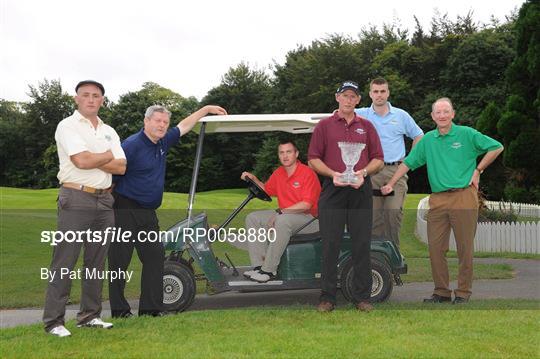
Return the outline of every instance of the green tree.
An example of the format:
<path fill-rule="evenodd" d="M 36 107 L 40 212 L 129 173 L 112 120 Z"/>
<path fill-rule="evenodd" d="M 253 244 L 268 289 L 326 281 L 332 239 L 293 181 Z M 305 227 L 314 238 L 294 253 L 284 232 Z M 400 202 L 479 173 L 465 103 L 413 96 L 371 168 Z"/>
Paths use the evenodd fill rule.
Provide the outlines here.
<path fill-rule="evenodd" d="M 501 180 L 506 177 L 505 170 L 503 163 L 503 156 L 499 156 L 490 166 L 489 171 L 486 171 L 482 176 L 480 184 L 480 188 L 487 199 L 498 200 L 504 197 L 504 191 L 505 181 Z M 497 106 L 495 102 L 490 102 L 480 115 L 476 124 L 476 129 L 482 133 L 500 141 L 501 141 L 501 137 L 498 132 L 497 125 L 501 117 L 501 109 Z"/>
<path fill-rule="evenodd" d="M 490 102 L 503 103 L 506 97 L 505 72 L 515 56 L 515 52 L 513 48 L 514 36 L 507 26 L 505 31 L 495 31 L 495 29 L 487 29 L 476 33 L 464 35 L 464 37 L 452 52 L 441 74 L 442 85 L 447 92 L 447 96 L 451 97 L 460 113 L 459 122 L 473 127 L 481 112 Z"/>
<path fill-rule="evenodd" d="M 314 41 L 309 47 L 300 46 L 287 54 L 285 64 L 275 66 L 274 74 L 275 78 L 274 83 L 273 107 L 275 113 L 305 113 L 330 112 L 336 108 L 334 94 L 339 83 L 345 80 L 353 80 L 365 85 L 369 75 L 365 70 L 368 59 L 360 56 L 360 52 L 367 50 L 359 47 L 352 39 L 339 35 L 332 35 L 326 39 Z"/>
<path fill-rule="evenodd" d="M 175 125 L 180 120 L 196 110 L 199 102 L 193 97 L 185 98 L 171 90 L 152 82 L 147 82 L 142 85 L 141 90 L 121 95 L 117 104 L 111 104 L 109 119 L 110 124 L 117 132 L 122 140 L 140 130 L 143 126 L 144 115 L 147 108 L 152 105 L 161 105 L 166 107 L 172 113 L 171 120 L 171 125 Z"/>
<path fill-rule="evenodd" d="M 229 114 L 253 114 L 269 112 L 268 108 L 269 102 L 268 97 L 271 89 L 269 77 L 263 70 L 251 69 L 247 63 L 241 63 L 235 67 L 230 68 L 222 78 L 220 85 L 211 89 L 201 102 L 203 104 L 218 104 L 227 109 Z"/>
<path fill-rule="evenodd" d="M 29 178 L 25 171 L 26 170 L 24 153 L 21 149 L 24 143 L 24 135 L 21 131 L 25 120 L 25 116 L 20 104 L 13 102 L 0 99 L 0 184 L 4 186 L 20 186 L 25 185 Z"/>
<path fill-rule="evenodd" d="M 206 189 L 240 187 L 246 185 L 240 180 L 240 176 L 243 171 L 249 171 L 253 168 L 255 160 L 254 154 L 261 145 L 261 138 L 265 138 L 265 134 L 257 133 L 218 134 L 208 134 L 205 138 L 204 161 L 201 165 L 201 179 L 198 186 L 202 189 Z M 251 69 L 246 63 L 241 63 L 235 67 L 230 68 L 222 78 L 221 84 L 210 90 L 207 95 L 203 98 L 202 103 L 219 105 L 225 108 L 229 114 L 251 114 L 268 113 L 270 104 L 269 97 L 271 86 L 269 78 L 263 70 Z"/>
<path fill-rule="evenodd" d="M 151 82 L 143 83 L 142 89 L 135 92 L 129 92 L 119 97 L 118 103 L 111 106 L 110 123 L 117 132 L 122 140 L 140 131 L 143 127 L 145 110 L 152 105 L 163 105 L 172 113 L 170 126 L 176 126 L 178 122 L 193 112 L 198 108 L 198 101 L 193 97 L 185 98 L 171 90 Z M 169 191 L 188 192 L 195 152 L 196 133 L 190 132 L 181 138 L 180 144 L 171 148 L 167 157 L 167 167 L 165 189 Z"/>
<path fill-rule="evenodd" d="M 19 177 L 20 182 L 11 185 L 45 188 L 58 186 L 56 176 L 58 169 L 58 161 L 52 165 L 50 158 L 55 156 L 56 152 L 54 135 L 59 122 L 73 113 L 75 109 L 75 104 L 71 96 L 64 92 L 59 81 L 55 80 L 45 80 L 36 87 L 29 85 L 29 94 L 31 101 L 22 105 L 24 113 L 24 122 L 16 128 L 22 135 L 22 140 L 24 175 Z M 17 164 L 14 168 L 20 168 Z"/>
<path fill-rule="evenodd" d="M 507 74 L 507 82 L 510 93 L 503 112 L 497 124 L 497 128 L 505 146 L 504 163 L 511 170 L 505 189 L 506 197 L 515 201 L 540 203 L 540 167 L 536 164 L 540 163 L 540 152 L 537 148 L 540 141 L 540 2 L 536 0 L 527 0 L 520 9 L 515 25 L 516 39 L 516 57 L 508 69 Z"/>

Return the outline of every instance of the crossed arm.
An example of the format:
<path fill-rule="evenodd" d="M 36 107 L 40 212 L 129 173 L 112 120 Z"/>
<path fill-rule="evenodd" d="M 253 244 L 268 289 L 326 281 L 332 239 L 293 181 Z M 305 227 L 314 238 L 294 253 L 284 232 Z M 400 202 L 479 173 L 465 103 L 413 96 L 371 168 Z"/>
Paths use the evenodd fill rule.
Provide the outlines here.
<path fill-rule="evenodd" d="M 115 159 L 113 155 L 111 149 L 107 151 L 102 153 L 93 153 L 88 151 L 84 151 L 70 156 L 71 160 L 76 167 L 80 169 L 91 169 L 98 168 L 108 173 L 122 175 L 125 173 L 126 167 L 126 159 Z"/>

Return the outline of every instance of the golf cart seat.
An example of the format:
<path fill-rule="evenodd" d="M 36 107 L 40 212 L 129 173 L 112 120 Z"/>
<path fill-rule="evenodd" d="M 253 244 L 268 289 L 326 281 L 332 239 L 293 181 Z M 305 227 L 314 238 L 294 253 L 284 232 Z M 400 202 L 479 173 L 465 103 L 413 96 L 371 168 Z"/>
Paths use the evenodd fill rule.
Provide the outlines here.
<path fill-rule="evenodd" d="M 292 236 L 291 237 L 289 243 L 290 244 L 305 243 L 319 241 L 321 238 L 320 232 L 312 232 L 314 233 L 296 234 Z"/>

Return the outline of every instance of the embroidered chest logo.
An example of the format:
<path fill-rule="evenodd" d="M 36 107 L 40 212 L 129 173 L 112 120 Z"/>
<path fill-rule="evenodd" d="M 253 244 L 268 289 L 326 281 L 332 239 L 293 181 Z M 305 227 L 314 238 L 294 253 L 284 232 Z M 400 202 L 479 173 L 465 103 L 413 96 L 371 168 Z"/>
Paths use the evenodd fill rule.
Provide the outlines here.
<path fill-rule="evenodd" d="M 355 132 L 361 135 L 365 134 L 365 132 L 363 128 L 358 128 L 354 130 L 356 131 Z"/>
<path fill-rule="evenodd" d="M 111 142 L 112 140 L 111 136 L 107 134 L 107 135 L 104 136 L 107 141 Z"/>
<path fill-rule="evenodd" d="M 398 125 L 398 121 L 396 120 L 391 120 L 389 123 L 393 125 Z"/>
<path fill-rule="evenodd" d="M 459 142 L 454 142 L 451 146 L 451 148 L 456 149 L 458 149 L 462 147 L 462 144 Z"/>
<path fill-rule="evenodd" d="M 294 181 L 292 184 L 292 185 L 294 188 L 298 188 L 300 187 L 300 183 L 298 181 Z"/>

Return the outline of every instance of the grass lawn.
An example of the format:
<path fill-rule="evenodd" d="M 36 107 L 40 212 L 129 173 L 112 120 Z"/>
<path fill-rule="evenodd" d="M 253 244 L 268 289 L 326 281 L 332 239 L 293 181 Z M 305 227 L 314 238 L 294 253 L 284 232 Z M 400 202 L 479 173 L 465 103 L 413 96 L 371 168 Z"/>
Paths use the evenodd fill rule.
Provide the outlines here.
<path fill-rule="evenodd" d="M 480 357 L 527 358 L 538 357 L 540 348 L 540 314 L 537 301 L 476 301 L 462 308 L 450 305 L 392 304 L 378 305 L 376 310 L 368 314 L 358 312 L 347 306 L 339 307 L 335 312 L 322 314 L 306 306 L 271 307 L 191 312 L 160 318 L 133 318 L 114 321 L 116 327 L 108 331 L 95 329 L 77 329 L 72 321 L 66 325 L 73 334 L 70 338 L 60 339 L 45 335 L 40 324 L 0 330 L 1 355 L 6 358 L 59 357 L 140 357 L 241 358 L 304 358 L 357 358 L 361 357 L 386 358 Z"/>
<path fill-rule="evenodd" d="M 322 314 L 307 306 L 266 307 L 186 312 L 161 318 L 133 318 L 115 321 L 113 330 L 77 329 L 74 321 L 69 321 L 66 326 L 73 333 L 72 337 L 60 340 L 44 333 L 41 324 L 0 329 L 0 353 L 3 358 L 64 357 L 160 357 L 183 356 L 192 358 L 313 357 L 351 358 L 364 357 L 460 357 L 486 357 L 523 358 L 540 356 L 540 300 L 476 300 L 464 306 L 442 305 L 424 305 L 416 303 L 378 304 L 374 312 L 368 314 L 358 312 L 348 305 L 340 306 L 335 312 Z M 0 291 L 2 308 L 19 307 L 42 307 L 46 282 L 39 278 L 39 268 L 49 266 L 52 247 L 39 241 L 41 230 L 54 230 L 56 225 L 55 201 L 57 190 L 25 190 L 1 188 Z M 404 282 L 431 281 L 427 247 L 414 237 L 415 208 L 422 195 L 408 195 L 401 240 L 403 252 L 409 266 L 409 274 L 403 276 Z M 220 224 L 232 209 L 244 199 L 246 190 L 224 190 L 197 194 L 197 208 L 208 211 L 211 224 Z M 161 227 L 165 228 L 185 216 L 186 195 L 166 193 L 160 216 Z M 505 265 L 475 265 L 475 278 L 510 278 L 512 269 Z M 213 249 L 221 258 L 226 251 L 236 264 L 248 264 L 247 252 L 217 242 Z M 135 255 L 132 266 L 135 278 L 127 285 L 127 296 L 138 297 L 141 266 Z M 75 280 L 72 287 L 72 301 L 78 301 L 80 294 L 80 282 Z M 247 211 L 273 205 L 253 200 Z M 456 275 L 456 259 L 449 259 L 452 277 Z M 231 226 L 241 227 L 244 213 Z M 201 290 L 205 283 L 198 282 Z M 107 297 L 106 285 L 103 296 Z"/>
<path fill-rule="evenodd" d="M 40 233 L 44 230 L 54 230 L 56 226 L 56 217 L 55 202 L 58 189 L 30 190 L 0 187 L 1 197 L 0 209 L 1 213 L 0 268 L 0 308 L 42 307 L 47 281 L 40 279 L 40 269 L 49 267 L 53 247 L 48 244 L 40 242 Z M 401 235 L 401 249 L 409 264 L 409 274 L 402 276 L 404 282 L 431 281 L 431 276 L 426 246 L 415 238 L 414 231 L 417 202 L 425 195 L 411 193 L 407 198 L 404 218 Z M 246 190 L 242 189 L 221 190 L 199 193 L 196 198 L 196 209 L 207 211 L 210 224 L 220 224 L 235 207 L 245 198 Z M 165 229 L 186 215 L 187 194 L 166 193 L 159 215 L 161 227 Z M 476 279 L 498 279 L 511 277 L 512 268 L 505 265 L 477 264 L 474 271 Z M 215 243 L 214 250 L 217 256 L 223 259 L 226 251 L 236 265 L 249 265 L 247 252 L 224 243 Z M 140 263 L 135 253 L 130 269 L 134 269 L 134 276 L 126 288 L 127 297 L 138 297 L 140 278 Z M 230 226 L 239 228 L 243 226 L 243 219 L 246 213 L 254 209 L 273 208 L 276 204 L 253 200 Z M 71 296 L 72 302 L 78 302 L 80 295 L 80 282 L 76 279 L 73 283 Z M 451 275 L 455 278 L 457 269 L 455 261 L 450 260 Z M 204 282 L 198 282 L 198 292 L 204 291 Z M 108 288 L 104 285 L 104 298 L 108 298 Z M 450 253 L 449 257 L 455 257 L 455 253 Z M 515 254 L 511 257 L 521 257 Z"/>

